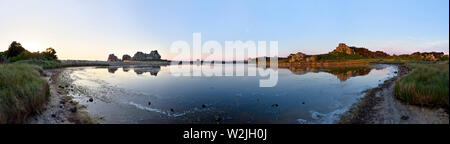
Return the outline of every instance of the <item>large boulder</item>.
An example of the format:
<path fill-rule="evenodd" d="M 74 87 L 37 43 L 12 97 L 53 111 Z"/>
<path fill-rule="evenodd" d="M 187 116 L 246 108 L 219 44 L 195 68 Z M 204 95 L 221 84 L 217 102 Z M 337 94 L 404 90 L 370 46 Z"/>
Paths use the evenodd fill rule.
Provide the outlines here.
<path fill-rule="evenodd" d="M 293 63 L 291 62 L 297 62 L 304 61 L 307 56 L 306 54 L 299 52 L 295 54 L 291 54 L 288 56 L 289 62 Z"/>
<path fill-rule="evenodd" d="M 343 53 L 351 55 L 355 54 L 360 55 L 364 57 L 371 58 L 381 58 L 390 56 L 386 53 L 381 51 L 378 51 L 374 52 L 369 50 L 365 48 L 361 48 L 352 46 L 351 47 L 346 45 L 345 43 L 339 43 L 338 47 L 336 47 L 336 49 L 331 53 Z"/>
<path fill-rule="evenodd" d="M 433 61 L 437 61 L 443 57 L 444 55 L 444 53 L 442 52 L 426 52 L 422 53 L 418 52 L 414 52 L 416 53 L 411 54 L 412 56 L 425 60 Z"/>
<path fill-rule="evenodd" d="M 345 53 L 351 55 L 349 54 L 354 54 L 356 53 L 352 50 L 354 49 L 352 49 L 344 43 L 339 43 L 338 47 L 335 47 L 337 48 L 333 51 L 331 52 L 334 53 Z"/>
<path fill-rule="evenodd" d="M 126 54 L 124 55 L 123 55 L 122 59 L 123 61 L 130 60 L 131 60 L 131 56 Z"/>
<path fill-rule="evenodd" d="M 373 52 L 365 48 L 351 47 L 349 48 L 352 49 L 355 53 L 368 58 L 379 58 L 388 57 L 389 55 L 387 53 L 380 51 Z"/>
<path fill-rule="evenodd" d="M 108 57 L 107 61 L 112 62 L 114 62 L 121 61 L 121 60 L 117 58 L 118 57 L 113 54 L 110 54 Z"/>
<path fill-rule="evenodd" d="M 161 57 L 157 51 L 155 49 L 153 52 L 152 50 L 150 54 L 148 54 L 141 52 L 137 52 L 132 58 L 132 60 L 140 61 L 149 60 L 160 60 L 161 58 Z"/>

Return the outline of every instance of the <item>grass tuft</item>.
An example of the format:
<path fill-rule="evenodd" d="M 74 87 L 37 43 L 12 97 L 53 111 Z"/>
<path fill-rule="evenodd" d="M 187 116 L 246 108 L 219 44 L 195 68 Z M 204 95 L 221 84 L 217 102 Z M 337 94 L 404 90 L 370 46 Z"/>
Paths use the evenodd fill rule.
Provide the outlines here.
<path fill-rule="evenodd" d="M 440 107 L 449 108 L 449 66 L 448 62 L 432 63 L 408 63 L 408 66 L 413 69 L 410 73 L 403 77 L 398 81 L 396 83 L 394 91 L 396 97 L 401 100 L 409 104 L 424 106 L 433 107 Z"/>
<path fill-rule="evenodd" d="M 46 81 L 41 78 L 41 74 L 42 70 L 40 67 L 26 64 L 6 64 L 4 65 L 0 65 L 0 123 L 24 123 L 29 116 L 33 114 L 39 110 L 44 106 L 47 99 L 49 95 L 49 87 Z"/>

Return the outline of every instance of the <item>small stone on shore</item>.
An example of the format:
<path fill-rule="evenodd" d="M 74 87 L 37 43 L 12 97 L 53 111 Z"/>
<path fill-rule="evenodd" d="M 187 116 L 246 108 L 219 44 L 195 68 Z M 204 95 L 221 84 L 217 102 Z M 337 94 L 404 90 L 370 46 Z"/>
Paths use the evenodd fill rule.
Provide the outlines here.
<path fill-rule="evenodd" d="M 402 118 L 400 119 L 404 120 L 408 120 L 409 118 L 409 116 L 404 115 L 400 117 Z"/>
<path fill-rule="evenodd" d="M 77 112 L 77 107 L 74 107 L 70 108 L 70 111 L 73 113 Z"/>

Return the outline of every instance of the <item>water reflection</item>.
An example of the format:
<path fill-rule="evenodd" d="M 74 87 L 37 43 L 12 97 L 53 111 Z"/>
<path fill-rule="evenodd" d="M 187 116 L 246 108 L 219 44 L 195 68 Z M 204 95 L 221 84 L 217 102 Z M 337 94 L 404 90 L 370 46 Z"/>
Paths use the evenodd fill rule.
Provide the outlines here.
<path fill-rule="evenodd" d="M 369 74 L 372 70 L 373 69 L 380 69 L 379 67 L 371 66 L 367 64 L 362 64 L 360 65 L 355 65 L 335 66 L 295 66 L 285 67 L 283 68 L 288 68 L 291 72 L 297 75 L 303 75 L 312 72 L 314 73 L 323 72 L 329 73 L 334 75 L 342 82 L 347 80 L 352 77 L 361 76 L 363 76 Z"/>
<path fill-rule="evenodd" d="M 275 87 L 267 88 L 259 88 L 259 80 L 266 78 L 260 75 L 252 76 L 176 76 L 172 75 L 171 69 L 180 65 L 171 65 L 167 66 L 147 66 L 103 67 L 68 69 L 64 71 L 73 82 L 75 90 L 70 92 L 77 102 L 87 106 L 87 110 L 90 115 L 103 117 L 102 123 L 174 123 L 178 124 L 191 123 L 209 124 L 222 123 L 231 123 L 238 124 L 249 123 L 264 124 L 281 123 L 285 124 L 300 123 L 333 123 L 343 113 L 360 98 L 365 90 L 378 86 L 378 84 L 395 75 L 396 67 L 387 65 L 361 65 L 325 67 L 306 66 L 302 67 L 278 67 L 278 83 Z M 218 64 L 216 65 L 190 65 L 181 70 L 188 72 L 196 70 L 205 70 L 212 67 L 217 68 L 221 67 L 236 74 L 261 69 L 253 65 L 235 64 Z M 88 102 L 89 98 L 93 98 L 95 102 Z"/>
<path fill-rule="evenodd" d="M 134 67 L 134 72 L 139 75 L 143 74 L 148 72 L 149 73 L 153 76 L 157 76 L 157 75 L 161 68 L 160 66 L 151 66 L 147 67 Z"/>

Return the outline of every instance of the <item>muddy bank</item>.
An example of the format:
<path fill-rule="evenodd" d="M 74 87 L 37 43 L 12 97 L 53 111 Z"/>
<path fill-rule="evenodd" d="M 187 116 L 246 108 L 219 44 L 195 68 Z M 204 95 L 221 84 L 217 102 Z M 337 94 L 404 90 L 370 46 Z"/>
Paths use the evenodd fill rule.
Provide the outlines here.
<path fill-rule="evenodd" d="M 50 87 L 50 96 L 46 104 L 44 109 L 36 115 L 30 118 L 28 123 L 35 124 L 86 124 L 95 123 L 95 121 L 89 117 L 87 113 L 84 111 L 85 107 L 72 100 L 72 97 L 67 95 L 71 88 L 71 84 L 60 80 L 61 78 L 61 71 L 64 69 L 52 69 L 50 70 L 45 70 L 46 75 L 45 79 L 46 79 Z"/>
<path fill-rule="evenodd" d="M 360 102 L 356 104 L 344 115 L 343 115 L 338 123 L 345 124 L 449 124 L 448 114 L 442 109 L 431 109 L 412 105 L 408 105 L 395 98 L 394 93 L 394 88 L 396 80 L 403 76 L 407 74 L 412 70 L 405 65 L 401 64 L 398 67 L 398 71 L 396 76 L 386 81 L 375 88 L 367 90 L 365 97 L 362 98 Z"/>

